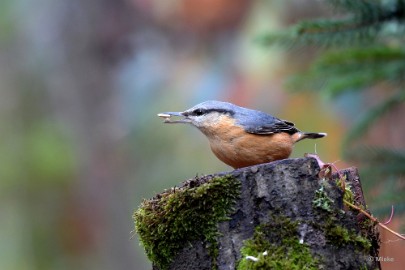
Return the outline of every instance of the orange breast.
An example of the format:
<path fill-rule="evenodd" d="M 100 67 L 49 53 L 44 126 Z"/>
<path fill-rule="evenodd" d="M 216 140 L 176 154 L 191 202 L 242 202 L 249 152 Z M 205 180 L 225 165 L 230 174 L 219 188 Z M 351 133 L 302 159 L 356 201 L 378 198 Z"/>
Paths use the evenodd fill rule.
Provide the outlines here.
<path fill-rule="evenodd" d="M 292 151 L 294 141 L 290 135 L 286 133 L 279 133 L 268 135 L 256 135 L 245 132 L 243 128 L 238 126 L 235 126 L 232 118 L 227 117 L 218 122 L 215 127 L 211 127 L 206 130 L 202 130 L 204 134 L 208 137 L 212 151 L 220 160 L 234 168 L 239 168 L 269 162 L 276 160 L 288 158 Z"/>

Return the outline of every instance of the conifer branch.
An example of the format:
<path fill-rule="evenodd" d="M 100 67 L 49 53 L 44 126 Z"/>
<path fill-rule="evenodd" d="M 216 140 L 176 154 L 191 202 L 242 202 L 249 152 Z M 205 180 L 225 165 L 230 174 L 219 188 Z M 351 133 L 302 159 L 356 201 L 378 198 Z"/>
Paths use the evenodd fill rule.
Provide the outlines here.
<path fill-rule="evenodd" d="M 338 45 L 338 46 L 355 44 L 368 42 L 377 39 L 379 33 L 384 30 L 386 25 L 390 23 L 401 23 L 405 18 L 405 10 L 403 1 L 379 1 L 364 1 L 336 0 L 326 1 L 339 10 L 347 14 L 346 17 L 337 19 L 317 19 L 301 22 L 279 33 L 273 33 L 262 36 L 259 40 L 265 45 L 276 44 L 293 47 L 308 45 L 324 46 L 328 47 Z"/>
<path fill-rule="evenodd" d="M 385 114 L 390 111 L 395 107 L 405 102 L 405 91 L 403 89 L 397 93 L 373 108 L 368 111 L 354 126 L 349 132 L 346 136 L 343 142 L 343 148 L 346 149 L 348 148 L 348 145 L 365 134 L 374 123 Z"/>

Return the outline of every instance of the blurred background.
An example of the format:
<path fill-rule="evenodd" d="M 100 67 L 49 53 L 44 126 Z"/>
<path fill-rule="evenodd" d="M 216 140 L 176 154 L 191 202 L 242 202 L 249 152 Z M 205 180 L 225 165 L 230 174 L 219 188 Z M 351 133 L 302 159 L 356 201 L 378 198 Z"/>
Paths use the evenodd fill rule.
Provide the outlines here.
<path fill-rule="evenodd" d="M 341 145 L 343 137 L 358 114 L 371 104 L 378 92 L 372 96 L 363 92 L 346 95 L 332 101 L 313 92 L 289 93 L 283 83 L 289 75 L 307 68 L 316 53 L 313 49 L 289 50 L 279 47 L 264 47 L 254 41 L 263 33 L 281 29 L 302 19 L 328 15 L 328 11 L 319 1 L 303 0 L 290 1 L 208 0 L 90 0 L 86 1 L 22 0 L 1 0 L 0 13 L 0 269 L 152 269 L 133 230 L 132 214 L 142 200 L 194 176 L 232 170 L 214 157 L 204 136 L 196 129 L 186 126 L 164 125 L 155 114 L 166 111 L 182 111 L 200 102 L 211 99 L 227 101 L 267 112 L 293 122 L 302 130 L 329 133 L 327 138 L 315 141 L 303 141 L 296 146 L 292 157 L 302 157 L 304 153 L 316 151 L 325 162 L 334 162 L 338 168 L 361 165 L 343 159 Z M 382 256 L 394 258 L 395 262 L 383 265 L 388 269 L 399 269 L 405 244 L 384 233 Z M 371 189 L 365 198 L 370 207 L 390 209 L 392 202 L 385 200 L 373 205 L 379 191 Z M 403 135 L 391 140 L 376 132 L 369 141 L 403 145 Z M 397 120 L 383 122 L 386 131 L 399 124 Z M 397 215 L 392 227 L 399 230 L 403 220 Z M 388 211 L 377 214 L 378 218 L 387 219 Z M 404 113 L 398 109 L 396 115 Z"/>

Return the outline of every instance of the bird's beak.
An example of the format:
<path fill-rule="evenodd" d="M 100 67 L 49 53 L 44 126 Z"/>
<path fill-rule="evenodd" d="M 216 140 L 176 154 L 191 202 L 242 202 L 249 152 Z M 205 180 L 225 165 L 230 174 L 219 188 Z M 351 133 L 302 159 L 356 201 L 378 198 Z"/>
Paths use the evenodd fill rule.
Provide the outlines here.
<path fill-rule="evenodd" d="M 182 112 L 165 112 L 163 113 L 159 113 L 158 116 L 162 118 L 164 118 L 164 123 L 189 123 L 192 121 Z M 178 117 L 184 117 L 181 119 L 175 120 L 171 120 L 171 116 L 172 118 L 173 116 Z"/>

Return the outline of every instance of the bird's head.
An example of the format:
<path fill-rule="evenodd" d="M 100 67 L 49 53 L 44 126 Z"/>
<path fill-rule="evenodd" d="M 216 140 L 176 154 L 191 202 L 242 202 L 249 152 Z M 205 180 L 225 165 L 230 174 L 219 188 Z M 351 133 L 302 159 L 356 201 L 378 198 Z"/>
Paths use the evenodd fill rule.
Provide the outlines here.
<path fill-rule="evenodd" d="M 215 101 L 206 101 L 196 105 L 191 108 L 186 110 L 182 112 L 169 112 L 159 113 L 158 116 L 164 118 L 166 123 L 188 123 L 193 125 L 202 130 L 214 126 L 224 119 L 228 119 L 232 117 L 235 113 L 237 106 L 233 104 L 225 102 Z M 173 121 L 172 117 L 182 117 L 179 119 Z"/>

